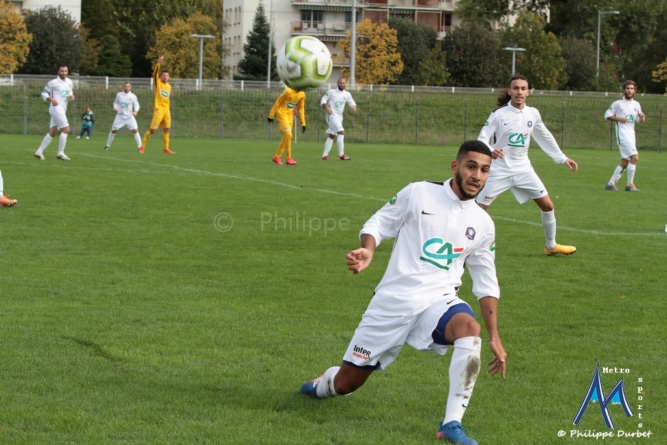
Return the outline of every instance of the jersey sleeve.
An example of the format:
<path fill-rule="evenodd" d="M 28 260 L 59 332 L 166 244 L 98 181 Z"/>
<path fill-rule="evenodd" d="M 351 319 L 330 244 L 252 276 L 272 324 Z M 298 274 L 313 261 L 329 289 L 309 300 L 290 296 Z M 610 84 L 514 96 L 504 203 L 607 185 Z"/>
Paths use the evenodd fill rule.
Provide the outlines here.
<path fill-rule="evenodd" d="M 543 122 L 540 114 L 536 110 L 536 120 L 532 134 L 533 138 L 544 152 L 550 156 L 556 163 L 563 164 L 568 158 L 561 150 L 552 134 Z"/>
<path fill-rule="evenodd" d="M 614 102 L 607 110 L 604 115 L 605 119 L 607 119 L 615 115 L 615 110 L 616 102 Z"/>
<path fill-rule="evenodd" d="M 140 109 L 140 105 L 138 99 L 136 95 L 133 95 L 133 110 L 134 112 L 138 112 Z"/>
<path fill-rule="evenodd" d="M 351 94 L 348 93 L 348 100 L 347 102 L 350 107 L 357 107 L 357 105 L 353 98 L 352 98 Z"/>
<path fill-rule="evenodd" d="M 413 184 L 410 184 L 403 189 L 369 219 L 364 225 L 359 235 L 367 234 L 373 236 L 376 242 L 376 246 L 379 246 L 383 240 L 388 239 L 395 238 L 398 234 L 405 220 L 408 211 L 413 188 Z"/>
<path fill-rule="evenodd" d="M 117 93 L 112 106 L 114 110 L 116 110 L 120 111 L 121 106 L 120 105 L 119 99 L 120 93 Z"/>
<path fill-rule="evenodd" d="M 492 139 L 495 135 L 496 128 L 498 122 L 494 111 L 489 117 L 482 128 L 478 136 L 478 140 L 484 143 L 493 151 L 493 148 L 491 147 Z"/>
<path fill-rule="evenodd" d="M 500 291 L 496 274 L 495 261 L 495 229 L 491 222 L 491 228 L 484 238 L 481 245 L 466 259 L 466 263 L 473 282 L 472 291 L 478 300 L 485 297 L 489 297 L 500 298 Z"/>
<path fill-rule="evenodd" d="M 322 98 L 320 102 L 320 106 L 321 106 L 327 103 L 329 98 L 329 93 L 328 90 Z"/>
<path fill-rule="evenodd" d="M 278 111 L 284 104 L 286 100 L 287 96 L 287 94 L 285 90 L 281 95 L 275 102 L 270 112 L 268 117 L 272 119 Z"/>
<path fill-rule="evenodd" d="M 297 104 L 300 120 L 302 126 L 306 126 L 305 111 L 305 93 L 300 96 L 300 99 Z"/>
<path fill-rule="evenodd" d="M 47 83 L 43 90 L 42 89 L 41 95 L 43 99 L 43 101 L 46 101 L 51 95 L 52 90 L 51 89 L 50 83 L 51 82 Z"/>

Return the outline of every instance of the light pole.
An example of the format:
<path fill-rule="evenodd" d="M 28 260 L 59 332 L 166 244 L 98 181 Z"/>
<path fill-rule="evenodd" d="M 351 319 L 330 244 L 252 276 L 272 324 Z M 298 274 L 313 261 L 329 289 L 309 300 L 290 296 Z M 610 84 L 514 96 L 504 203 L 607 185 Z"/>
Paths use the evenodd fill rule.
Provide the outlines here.
<path fill-rule="evenodd" d="M 613 15 L 617 15 L 621 13 L 618 11 L 598 11 L 598 16 L 597 39 L 597 47 L 596 70 L 596 78 L 599 78 L 600 51 L 600 36 L 601 20 L 601 16 L 610 14 Z"/>
<path fill-rule="evenodd" d="M 200 44 L 199 65 L 199 78 L 198 89 L 201 89 L 202 80 L 203 60 L 203 40 L 206 39 L 214 38 L 214 36 L 210 35 L 193 34 L 189 37 L 201 39 L 200 40 Z"/>
<path fill-rule="evenodd" d="M 512 47 L 501 48 L 504 50 L 512 51 L 512 73 L 510 74 L 514 75 L 515 71 L 515 56 L 517 51 L 518 51 L 522 52 L 527 50 L 523 48 L 513 47 Z"/>
<path fill-rule="evenodd" d="M 270 89 L 271 75 L 272 52 L 273 40 L 272 30 L 273 20 L 273 9 L 272 5 L 274 0 L 271 0 L 270 4 L 269 13 L 269 43 L 268 50 L 267 73 L 267 89 Z"/>
<path fill-rule="evenodd" d="M 352 23 L 351 36 L 350 59 L 350 77 L 349 81 L 351 90 L 355 85 L 355 75 L 356 53 L 356 0 L 352 0 L 352 10 L 351 17 Z"/>

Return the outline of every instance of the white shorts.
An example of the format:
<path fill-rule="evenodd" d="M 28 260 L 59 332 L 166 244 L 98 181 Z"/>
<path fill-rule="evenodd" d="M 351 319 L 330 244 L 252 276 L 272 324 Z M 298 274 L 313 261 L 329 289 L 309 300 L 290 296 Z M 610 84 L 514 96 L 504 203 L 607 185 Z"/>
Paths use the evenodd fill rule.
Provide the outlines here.
<path fill-rule="evenodd" d="M 326 132 L 329 134 L 335 135 L 345 130 L 342 125 L 342 119 L 335 115 L 327 115 L 327 122 L 329 127 Z"/>
<path fill-rule="evenodd" d="M 57 127 L 58 130 L 61 130 L 62 128 L 69 127 L 69 125 L 65 110 L 60 107 L 49 106 L 49 113 L 51 117 L 50 124 L 49 128 Z"/>
<path fill-rule="evenodd" d="M 138 127 L 135 117 L 132 115 L 127 115 L 117 114 L 112 125 L 112 131 L 116 131 L 126 126 L 129 130 L 136 130 Z"/>
<path fill-rule="evenodd" d="M 443 314 L 450 308 L 462 303 L 468 304 L 454 295 L 446 295 L 436 301 L 424 311 L 410 316 L 392 315 L 364 314 L 360 323 L 356 330 L 345 354 L 343 360 L 356 366 L 369 369 L 384 370 L 395 360 L 406 343 L 418 350 L 444 355 L 449 346 L 434 343 L 432 334 Z"/>
<path fill-rule="evenodd" d="M 638 154 L 638 152 L 635 143 L 631 141 L 619 141 L 618 144 L 619 150 L 621 155 L 621 159 L 625 160 L 629 159 L 633 156 Z"/>
<path fill-rule="evenodd" d="M 522 204 L 530 200 L 538 199 L 548 195 L 546 188 L 537 175 L 534 170 L 528 172 L 506 177 L 496 178 L 489 177 L 485 185 L 478 195 L 476 200 L 478 204 L 488 206 L 502 193 L 510 189 L 518 202 Z"/>

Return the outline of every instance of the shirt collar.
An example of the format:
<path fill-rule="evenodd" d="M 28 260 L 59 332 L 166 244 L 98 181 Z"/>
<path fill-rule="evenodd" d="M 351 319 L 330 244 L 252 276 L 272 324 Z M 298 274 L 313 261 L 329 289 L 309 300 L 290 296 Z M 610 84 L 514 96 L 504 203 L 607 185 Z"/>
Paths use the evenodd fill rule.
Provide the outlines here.
<path fill-rule="evenodd" d="M 519 109 L 517 108 L 512 105 L 511 101 L 507 104 L 510 110 L 517 113 L 521 113 L 524 111 L 521 109 Z M 526 105 L 524 103 L 524 109 Z"/>
<path fill-rule="evenodd" d="M 445 192 L 448 197 L 454 202 L 459 204 L 462 208 L 466 208 L 472 205 L 476 205 L 475 199 L 466 200 L 464 201 L 459 198 L 454 192 L 452 188 L 451 183 L 455 178 L 451 178 L 444 183 Z"/>

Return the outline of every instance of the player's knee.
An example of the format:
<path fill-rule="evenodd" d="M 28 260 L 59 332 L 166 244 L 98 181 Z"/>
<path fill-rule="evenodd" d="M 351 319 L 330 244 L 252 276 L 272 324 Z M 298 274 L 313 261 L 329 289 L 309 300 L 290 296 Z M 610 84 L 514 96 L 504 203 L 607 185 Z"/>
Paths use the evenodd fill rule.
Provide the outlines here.
<path fill-rule="evenodd" d="M 170 129 L 168 128 L 164 128 L 163 132 L 164 130 L 164 134 L 165 132 L 166 134 L 170 133 Z"/>
<path fill-rule="evenodd" d="M 329 134 L 328 137 L 333 140 L 334 139 L 336 138 L 336 135 Z"/>
<path fill-rule="evenodd" d="M 344 136 L 345 134 L 345 132 L 344 131 L 340 131 L 339 130 L 338 135 Z"/>
<path fill-rule="evenodd" d="M 111 133 L 115 135 L 117 132 L 117 130 L 112 130 Z M 135 133 L 137 132 L 135 131 L 134 131 Z"/>
<path fill-rule="evenodd" d="M 61 133 L 68 134 L 69 134 L 70 130 L 70 128 L 68 127 L 66 127 L 61 130 Z"/>
<path fill-rule="evenodd" d="M 290 131 L 285 131 L 283 135 L 283 138 L 287 140 L 292 138 L 292 132 Z"/>

